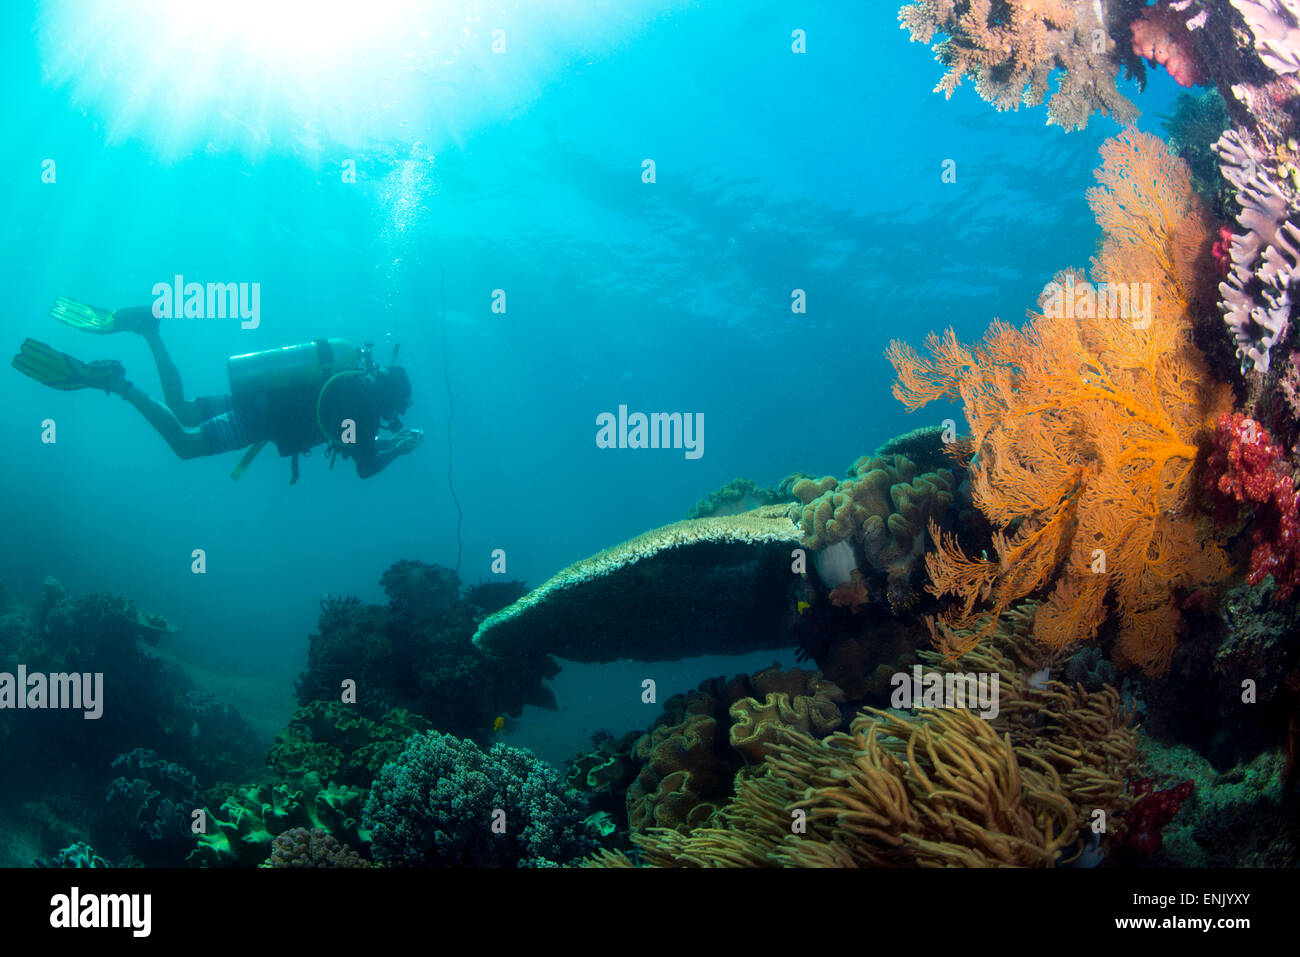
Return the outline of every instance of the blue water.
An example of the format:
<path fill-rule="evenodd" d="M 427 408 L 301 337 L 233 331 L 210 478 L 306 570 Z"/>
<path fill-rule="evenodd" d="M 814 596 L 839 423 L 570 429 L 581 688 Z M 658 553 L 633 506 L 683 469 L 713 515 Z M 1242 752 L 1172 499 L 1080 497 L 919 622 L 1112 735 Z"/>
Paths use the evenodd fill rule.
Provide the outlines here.
<path fill-rule="evenodd" d="M 287 718 L 322 594 L 350 593 L 381 602 L 379 575 L 399 557 L 455 565 L 457 517 L 448 485 L 446 362 L 454 399 L 453 478 L 464 514 L 462 580 L 488 579 L 492 549 L 506 549 L 509 576 L 538 584 L 567 563 L 685 514 L 698 498 L 741 474 L 772 485 L 794 470 L 835 474 L 891 436 L 949 415 L 939 408 L 910 419 L 892 397 L 884 346 L 952 324 L 963 337 L 979 336 L 993 317 L 1017 322 L 1057 269 L 1086 263 L 1099 236 L 1084 201 L 1100 141 L 1118 128 L 1103 117 L 1074 135 L 1044 125 L 1043 109 L 998 115 L 964 87 L 949 101 L 931 91 L 943 69 L 896 25 L 895 3 L 645 3 L 587 8 L 476 4 L 451 67 L 386 65 L 387 101 L 368 104 L 363 76 L 346 103 L 322 103 L 317 123 L 275 105 L 275 89 L 241 113 L 230 92 L 253 90 L 256 78 L 193 50 L 194 69 L 216 69 L 222 102 L 131 102 L 130 71 L 147 67 L 110 43 L 153 39 L 148 28 L 79 19 L 71 4 L 4 5 L 0 86 L 6 98 L 0 245 L 10 346 L 31 335 L 84 358 L 118 358 L 144 390 L 159 394 L 147 348 L 132 336 L 93 339 L 45 317 L 56 294 L 110 307 L 149 302 L 152 284 L 172 278 L 261 283 L 261 325 L 250 331 L 229 320 L 169 320 L 162 330 L 191 395 L 226 391 L 225 357 L 326 336 L 399 343 L 416 399 L 405 420 L 427 432 L 423 447 L 368 482 L 313 455 L 292 488 L 287 463 L 268 448 L 238 484 L 228 477 L 239 454 L 181 462 L 125 402 L 91 392 L 53 393 L 12 372 L 0 374 L 0 431 L 8 439 L 1 479 L 0 582 L 29 600 L 52 575 L 74 593 L 113 587 L 180 628 L 170 646 L 272 730 Z M 556 683 L 565 712 L 526 715 L 510 733 L 556 760 L 574 751 L 591 727 L 645 727 L 634 683 L 650 667 L 676 691 L 710 674 L 752 670 L 750 661 L 569 668 Z M 704 413 L 705 454 L 597 449 L 595 416 L 624 404 L 633 410 Z M 1161 72 L 1142 99 L 1142 127 L 1155 131 L 1174 88 Z M 494 24 L 505 24 L 515 59 L 496 63 L 487 49 Z M 193 548 L 207 549 L 207 575 L 190 574 Z M 807 30 L 808 53 L 791 54 L 790 31 Z M 44 418 L 58 422 L 58 444 L 39 442 Z M 807 314 L 791 314 L 793 288 L 807 290 Z M 492 314 L 492 290 L 506 290 L 507 314 Z M 41 182 L 42 161 L 56 160 L 57 182 Z M 655 159 L 657 182 L 641 182 L 643 159 Z M 944 160 L 956 161 L 957 182 L 940 182 Z M 168 68 L 185 69 L 186 54 L 171 50 Z"/>

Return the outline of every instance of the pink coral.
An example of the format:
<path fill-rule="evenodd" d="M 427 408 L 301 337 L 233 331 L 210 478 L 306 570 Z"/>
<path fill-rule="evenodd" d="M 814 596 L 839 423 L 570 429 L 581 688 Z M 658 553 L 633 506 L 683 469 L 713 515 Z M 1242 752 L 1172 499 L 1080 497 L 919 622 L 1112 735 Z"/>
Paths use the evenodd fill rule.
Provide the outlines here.
<path fill-rule="evenodd" d="M 1283 451 L 1260 424 L 1240 413 L 1225 414 L 1217 421 L 1213 449 L 1206 463 L 1205 486 L 1216 506 L 1216 519 L 1222 524 L 1234 523 L 1239 505 L 1250 504 L 1255 506 L 1256 527 L 1253 536 L 1254 543 L 1247 580 L 1253 586 L 1272 574 L 1278 601 L 1286 601 L 1300 584 L 1300 497 L 1297 493 L 1294 474 Z"/>
<path fill-rule="evenodd" d="M 1154 6 L 1144 9 L 1143 14 L 1131 24 L 1132 48 L 1135 54 L 1162 64 L 1174 80 L 1181 86 L 1190 87 L 1204 82 L 1204 75 L 1197 58 L 1192 37 L 1183 14 L 1163 6 Z"/>
<path fill-rule="evenodd" d="M 1217 234 L 1218 238 L 1213 243 L 1211 252 L 1217 274 L 1222 278 L 1227 276 L 1231 270 L 1232 263 L 1230 250 L 1234 236 L 1231 230 L 1226 226 L 1220 226 Z"/>

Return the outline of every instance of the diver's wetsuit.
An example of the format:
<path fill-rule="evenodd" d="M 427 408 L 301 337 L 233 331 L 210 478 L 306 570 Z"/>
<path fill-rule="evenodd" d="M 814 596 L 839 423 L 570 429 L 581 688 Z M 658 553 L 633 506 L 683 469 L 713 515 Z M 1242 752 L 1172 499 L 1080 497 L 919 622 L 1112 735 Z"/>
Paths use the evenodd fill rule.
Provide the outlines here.
<path fill-rule="evenodd" d="M 196 396 L 195 400 L 202 418 L 198 426 L 206 443 L 208 456 L 243 449 L 269 436 L 259 435 L 263 430 L 250 425 L 235 409 L 230 395 Z"/>

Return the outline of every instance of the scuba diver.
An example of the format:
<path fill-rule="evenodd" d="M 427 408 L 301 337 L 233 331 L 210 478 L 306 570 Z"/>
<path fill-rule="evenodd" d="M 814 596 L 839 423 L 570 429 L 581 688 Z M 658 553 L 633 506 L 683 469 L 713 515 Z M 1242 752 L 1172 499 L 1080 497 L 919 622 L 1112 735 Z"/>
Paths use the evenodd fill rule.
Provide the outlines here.
<path fill-rule="evenodd" d="M 123 363 L 113 360 L 83 362 L 34 339 L 26 339 L 11 365 L 35 380 L 60 391 L 94 388 L 121 396 L 138 410 L 180 458 L 186 459 L 248 449 L 231 475 L 236 481 L 267 441 L 275 443 L 281 457 L 292 457 L 291 485 L 298 480 L 298 457 L 327 442 L 331 469 L 337 456 L 355 459 L 358 476 L 364 479 L 379 473 L 397 457 L 412 452 L 424 438 L 421 430 L 403 427 L 399 417 L 411 404 L 411 386 L 406 371 L 392 363 L 382 368 L 373 361 L 369 343 L 359 350 L 344 340 L 334 338 L 232 357 L 227 360 L 231 394 L 185 400 L 180 375 L 160 337 L 159 320 L 148 306 L 106 311 L 59 296 L 50 315 L 73 327 L 96 334 L 134 332 L 144 338 L 153 353 L 166 405 L 153 399 L 128 380 Z M 381 428 L 394 434 L 389 438 L 378 437 Z"/>

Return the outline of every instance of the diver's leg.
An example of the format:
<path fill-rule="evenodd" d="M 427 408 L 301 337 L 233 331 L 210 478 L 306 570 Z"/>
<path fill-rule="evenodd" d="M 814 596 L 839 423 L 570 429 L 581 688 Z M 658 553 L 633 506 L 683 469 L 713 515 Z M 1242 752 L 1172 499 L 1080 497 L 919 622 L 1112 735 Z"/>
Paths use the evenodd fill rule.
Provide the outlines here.
<path fill-rule="evenodd" d="M 203 415 L 196 401 L 185 399 L 181 377 L 162 340 L 158 329 L 155 327 L 141 334 L 148 344 L 154 358 L 167 407 L 173 412 L 181 425 L 188 426 L 196 426 L 202 421 Z"/>
<path fill-rule="evenodd" d="M 128 381 L 119 393 L 122 397 L 136 408 L 165 440 L 177 456 L 184 460 L 210 454 L 206 438 L 199 429 L 187 428 L 171 410 L 157 402 Z"/>

